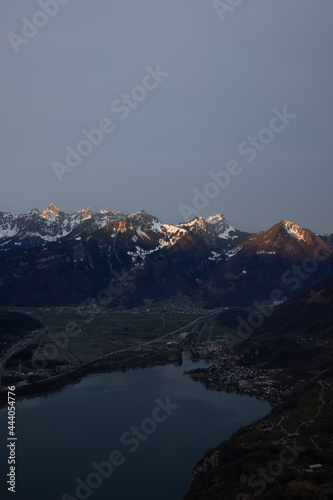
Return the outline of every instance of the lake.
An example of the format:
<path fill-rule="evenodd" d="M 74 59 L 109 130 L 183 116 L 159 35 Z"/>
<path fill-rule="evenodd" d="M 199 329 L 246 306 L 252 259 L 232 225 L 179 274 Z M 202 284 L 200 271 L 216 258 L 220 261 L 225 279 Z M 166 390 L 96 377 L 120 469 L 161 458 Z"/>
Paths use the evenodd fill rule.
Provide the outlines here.
<path fill-rule="evenodd" d="M 109 373 L 90 376 L 60 392 L 17 402 L 16 409 L 17 462 L 16 467 L 16 494 L 12 495 L 7 491 L 6 476 L 8 471 L 6 442 L 7 432 L 7 410 L 0 411 L 0 424 L 1 446 L 0 452 L 1 498 L 14 498 L 18 500 L 71 500 L 75 499 L 108 500 L 180 500 L 189 487 L 192 469 L 208 448 L 218 445 L 240 427 L 262 417 L 270 411 L 270 404 L 252 397 L 207 390 L 203 385 L 182 374 L 185 370 L 205 366 L 205 361 L 193 362 L 184 357 L 183 366 L 171 365 Z"/>

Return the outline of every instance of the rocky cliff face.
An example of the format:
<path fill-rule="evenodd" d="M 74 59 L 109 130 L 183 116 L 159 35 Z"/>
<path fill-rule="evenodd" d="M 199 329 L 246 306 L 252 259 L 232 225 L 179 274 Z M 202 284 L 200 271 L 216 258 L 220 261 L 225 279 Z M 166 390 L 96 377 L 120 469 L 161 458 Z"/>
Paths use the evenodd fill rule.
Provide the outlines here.
<path fill-rule="evenodd" d="M 16 215 L 9 212 L 0 212 L 0 251 L 5 250 L 19 248 L 28 248 L 44 244 L 61 240 L 67 237 L 72 238 L 83 236 L 85 237 L 114 220 L 118 220 L 125 215 L 117 211 L 104 211 L 93 213 L 88 207 L 72 214 L 67 214 L 51 204 L 47 209 L 41 212 L 36 208 L 25 214 Z"/>
<path fill-rule="evenodd" d="M 219 464 L 219 452 L 216 450 L 210 453 L 206 454 L 204 458 L 196 465 L 192 472 L 191 479 L 191 483 L 195 482 L 199 477 L 205 475 L 209 471 L 211 471 L 216 468 Z"/>
<path fill-rule="evenodd" d="M 110 307 L 129 307 L 142 304 L 144 299 L 167 299 L 181 294 L 186 295 L 193 301 L 207 308 L 228 306 L 251 305 L 253 301 L 271 300 L 272 291 L 278 289 L 288 297 L 333 274 L 333 249 L 320 237 L 308 230 L 286 221 L 279 222 L 267 231 L 254 234 L 244 233 L 233 228 L 222 214 L 216 214 L 206 218 L 196 216 L 191 222 L 174 225 L 163 223 L 143 210 L 129 215 L 116 211 L 102 211 L 94 214 L 89 208 L 69 215 L 51 205 L 44 211 L 33 210 L 27 214 L 19 215 L 0 213 L 0 305 L 65 305 L 78 303 L 90 296 L 95 296 L 111 282 L 114 272 L 130 275 L 131 285 L 109 303 Z"/>

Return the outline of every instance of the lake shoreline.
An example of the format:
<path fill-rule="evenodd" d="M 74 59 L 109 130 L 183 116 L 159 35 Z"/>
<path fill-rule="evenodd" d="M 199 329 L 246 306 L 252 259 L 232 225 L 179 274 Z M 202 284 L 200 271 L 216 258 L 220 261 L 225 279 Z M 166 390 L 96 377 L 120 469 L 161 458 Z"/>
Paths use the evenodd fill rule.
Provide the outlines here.
<path fill-rule="evenodd" d="M 82 380 L 90 375 L 95 375 L 120 371 L 126 371 L 132 369 L 143 369 L 156 366 L 175 365 L 181 366 L 183 361 L 182 358 L 182 353 L 178 352 L 173 359 L 160 360 L 148 359 L 138 361 L 134 360 L 130 362 L 120 361 L 114 361 L 99 363 L 94 360 L 78 367 L 73 370 L 62 373 L 43 380 L 22 385 L 16 385 L 16 399 L 21 400 L 27 398 L 40 396 L 59 392 L 70 386 L 78 383 Z M 256 390 L 243 392 L 227 385 L 217 387 L 213 385 L 208 384 L 206 380 L 196 377 L 194 373 L 184 371 L 184 375 L 190 376 L 191 379 L 200 383 L 208 390 L 212 390 L 218 392 L 232 393 L 244 396 L 254 397 L 268 403 L 273 407 L 277 408 L 279 405 L 273 402 L 270 397 L 259 394 Z M 1 388 L 0 397 L 0 411 L 7 406 L 7 385 L 5 388 Z M 206 360 L 213 362 L 214 360 Z"/>
<path fill-rule="evenodd" d="M 157 366 L 162 366 L 170 364 L 182 365 L 182 354 L 178 353 L 173 359 L 161 360 L 147 359 L 136 362 L 127 363 L 123 361 L 124 360 L 99 363 L 92 361 L 73 370 L 62 373 L 43 380 L 22 385 L 15 385 L 16 389 L 16 401 L 27 398 L 40 396 L 59 392 L 70 386 L 79 382 L 90 375 L 95 375 L 120 371 L 126 371 L 132 369 L 142 369 Z M 1 387 L 0 397 L 0 411 L 7 406 L 7 386 Z"/>

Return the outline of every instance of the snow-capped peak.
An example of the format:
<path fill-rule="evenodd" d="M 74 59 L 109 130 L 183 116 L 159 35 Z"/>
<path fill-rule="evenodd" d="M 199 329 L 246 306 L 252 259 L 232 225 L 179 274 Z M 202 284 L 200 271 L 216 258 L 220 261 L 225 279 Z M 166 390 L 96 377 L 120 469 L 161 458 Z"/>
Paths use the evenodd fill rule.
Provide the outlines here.
<path fill-rule="evenodd" d="M 28 212 L 29 217 L 31 215 L 39 215 L 40 213 L 40 211 L 36 208 L 34 208 Z"/>
<path fill-rule="evenodd" d="M 219 213 L 213 215 L 212 215 L 211 215 L 206 218 L 206 221 L 212 224 L 222 223 L 221 222 L 227 223 L 226 217 Z"/>
<path fill-rule="evenodd" d="M 297 239 L 301 240 L 306 241 L 306 230 L 302 228 L 294 223 L 285 220 L 281 222 L 281 227 L 291 236 Z"/>
<path fill-rule="evenodd" d="M 235 229 L 230 225 L 225 217 L 221 214 L 216 214 L 208 217 L 206 220 L 214 229 L 214 230 L 219 238 L 227 239 L 231 238 L 229 239 L 235 238 L 229 234 L 232 232 L 235 232 Z"/>
<path fill-rule="evenodd" d="M 89 219 L 91 218 L 93 214 L 92 210 L 88 207 L 83 209 L 78 212 L 82 217 L 83 220 Z"/>
<path fill-rule="evenodd" d="M 236 236 L 231 236 L 230 233 L 236 231 L 228 222 L 224 215 L 218 213 L 218 214 L 207 216 L 209 217 L 205 218 L 198 216 L 186 223 L 179 224 L 180 227 L 185 228 L 190 231 L 203 231 L 211 237 L 215 238 L 228 239 L 232 239 Z"/>
<path fill-rule="evenodd" d="M 87 238 L 99 229 L 108 226 L 111 234 L 128 233 L 134 241 L 162 248 L 166 246 L 173 246 L 183 238 L 199 240 L 205 245 L 213 244 L 217 252 L 226 245 L 230 248 L 231 240 L 237 237 L 237 233 L 222 214 L 216 214 L 205 218 L 201 216 L 195 217 L 192 221 L 175 225 L 162 223 L 155 217 L 142 210 L 133 214 L 125 214 L 116 210 L 104 210 L 94 213 L 88 208 L 69 214 L 58 209 L 56 205 L 52 204 L 42 212 L 35 209 L 28 213 L 17 215 L 9 213 L 0 213 L 0 250 L 12 248 L 17 244 L 27 247 L 34 246 L 50 242 L 54 242 L 64 238 Z"/>
<path fill-rule="evenodd" d="M 103 209 L 98 213 L 103 214 L 109 214 L 107 213 L 117 214 L 122 215 L 120 214 L 122 213 L 117 210 L 107 210 Z"/>
<path fill-rule="evenodd" d="M 180 224 L 180 226 L 186 227 L 189 229 L 205 229 L 205 219 L 201 216 L 197 216 L 187 223 L 183 224 L 185 223 Z"/>
<path fill-rule="evenodd" d="M 39 214 L 41 217 L 46 218 L 54 217 L 58 217 L 60 212 L 59 211 L 57 207 L 53 204 L 50 204 L 48 208 Z"/>

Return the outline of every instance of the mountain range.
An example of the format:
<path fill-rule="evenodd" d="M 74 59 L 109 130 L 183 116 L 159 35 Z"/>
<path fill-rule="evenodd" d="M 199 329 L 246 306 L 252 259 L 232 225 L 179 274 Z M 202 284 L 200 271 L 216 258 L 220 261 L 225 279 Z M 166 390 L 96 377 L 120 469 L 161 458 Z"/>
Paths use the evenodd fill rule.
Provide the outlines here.
<path fill-rule="evenodd" d="M 115 308 L 130 308 L 182 296 L 205 308 L 251 305 L 253 301 L 272 300 L 272 290 L 281 290 L 280 301 L 292 296 L 333 274 L 333 248 L 328 237 L 318 235 L 291 222 L 281 221 L 268 230 L 253 234 L 240 231 L 232 227 L 223 215 L 217 214 L 205 218 L 199 216 L 190 221 L 177 224 L 164 224 L 143 210 L 133 214 L 125 214 L 115 210 L 104 210 L 94 213 L 88 208 L 69 215 L 61 211 L 52 204 L 41 213 L 36 208 L 26 214 L 16 215 L 9 212 L 0 212 L 0 305 L 47 306 L 76 305 L 88 300 L 103 303 L 102 296 L 107 296 L 107 306 Z"/>
<path fill-rule="evenodd" d="M 47 209 L 41 212 L 35 208 L 24 214 L 16 215 L 9 212 L 0 212 L 0 250 L 8 250 L 18 247 L 27 248 L 55 241 L 61 240 L 67 237 L 72 238 L 79 237 L 81 233 L 86 236 L 91 234 L 98 229 L 115 220 L 120 220 L 125 215 L 117 211 L 109 211 L 103 210 L 97 213 L 93 213 L 88 207 L 72 214 L 67 214 L 60 210 L 52 203 Z"/>

